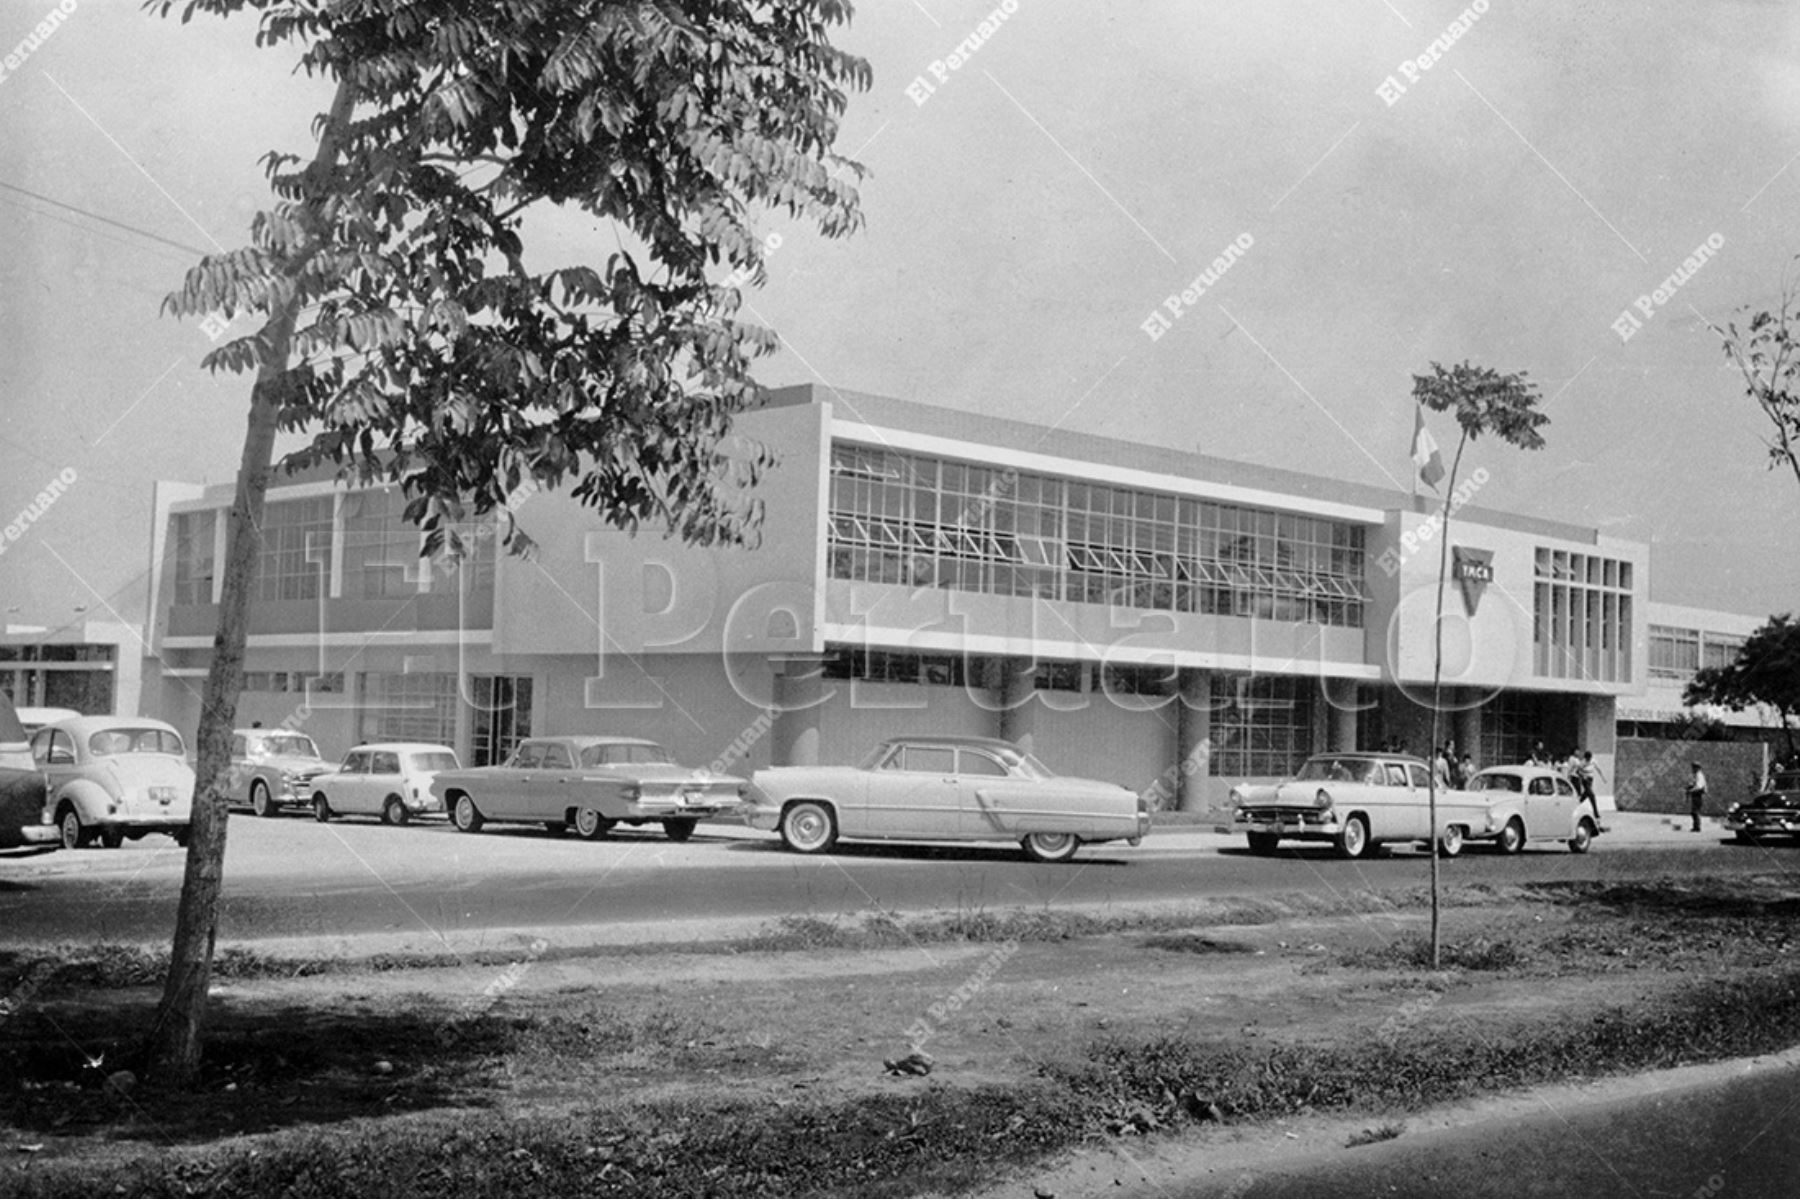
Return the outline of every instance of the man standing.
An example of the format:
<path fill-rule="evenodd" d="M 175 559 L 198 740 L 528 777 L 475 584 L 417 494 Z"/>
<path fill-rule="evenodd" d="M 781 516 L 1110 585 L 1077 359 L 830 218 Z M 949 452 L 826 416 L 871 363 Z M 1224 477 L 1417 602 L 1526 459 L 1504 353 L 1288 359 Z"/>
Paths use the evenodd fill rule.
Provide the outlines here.
<path fill-rule="evenodd" d="M 1707 788 L 1707 781 L 1700 763 L 1696 761 L 1691 763 L 1692 777 L 1686 789 L 1690 802 L 1693 832 L 1698 833 L 1702 831 L 1701 820 Z"/>

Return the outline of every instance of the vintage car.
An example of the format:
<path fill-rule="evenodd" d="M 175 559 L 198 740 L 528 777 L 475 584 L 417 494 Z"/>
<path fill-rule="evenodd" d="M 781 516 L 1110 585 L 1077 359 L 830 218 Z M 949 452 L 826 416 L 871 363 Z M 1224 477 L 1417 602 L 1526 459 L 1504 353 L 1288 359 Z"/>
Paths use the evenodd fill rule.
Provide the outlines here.
<path fill-rule="evenodd" d="M 0 693 L 0 851 L 46 852 L 59 847 L 59 832 L 46 802 L 47 790 L 44 773 L 39 769 L 31 753 L 27 733 L 8 698 Z"/>
<path fill-rule="evenodd" d="M 1727 810 L 1723 824 L 1740 843 L 1754 843 L 1769 836 L 1800 836 L 1800 771 L 1780 771 L 1773 775 L 1759 793 L 1747 801 L 1732 804 Z"/>
<path fill-rule="evenodd" d="M 333 770 L 333 765 L 319 754 L 316 744 L 305 734 L 281 728 L 253 728 L 233 730 L 231 764 L 225 788 L 229 804 L 239 807 L 248 806 L 258 817 L 273 817 L 286 807 L 304 807 L 310 804 L 314 790 L 312 783 L 318 776 Z"/>
<path fill-rule="evenodd" d="M 1401 754 L 1335 753 L 1312 756 L 1292 779 L 1270 786 L 1234 787 L 1232 829 L 1245 833 L 1252 853 L 1272 854 L 1283 839 L 1331 842 L 1342 857 L 1361 858 L 1387 842 L 1431 845 L 1430 770 L 1422 760 Z M 1598 826 L 1567 780 L 1548 767 L 1495 767 L 1478 773 L 1468 789 L 1438 788 L 1436 839 L 1442 856 L 1455 856 L 1468 840 L 1490 840 L 1501 853 L 1518 853 L 1529 837 L 1564 839 L 1577 853 L 1586 851 Z"/>
<path fill-rule="evenodd" d="M 311 781 L 311 803 L 316 821 L 324 823 L 337 816 L 354 815 L 376 816 L 389 825 L 404 825 L 417 815 L 443 812 L 442 804 L 430 788 L 439 773 L 460 768 L 453 749 L 436 743 L 384 742 L 354 746 L 336 769 L 316 776 Z"/>
<path fill-rule="evenodd" d="M 1453 856 L 1465 841 L 1491 841 L 1502 854 L 1518 853 L 1529 839 L 1563 841 L 1573 853 L 1586 853 L 1601 829 L 1596 808 L 1578 796 L 1570 779 L 1554 769 L 1538 765 L 1495 766 L 1476 772 L 1465 791 L 1449 793 L 1455 797 L 1447 817 L 1440 807 L 1440 818 L 1450 822 L 1441 843 L 1444 854 Z"/>
<path fill-rule="evenodd" d="M 32 757 L 47 777 L 49 807 L 60 830 L 61 844 L 69 850 L 95 841 L 114 849 L 126 838 L 137 839 L 149 833 L 166 833 L 180 845 L 186 845 L 195 780 L 180 733 L 166 723 L 141 717 L 75 717 L 56 722 L 39 729 L 31 738 Z"/>
<path fill-rule="evenodd" d="M 746 819 L 751 827 L 779 833 L 785 846 L 799 853 L 822 853 L 841 839 L 921 841 L 1015 841 L 1035 860 L 1058 863 L 1072 858 L 1081 844 L 1124 840 L 1135 845 L 1149 832 L 1150 819 L 1143 798 L 1126 788 L 1107 782 L 1060 776 L 1007 741 L 987 738 L 918 736 L 885 740 L 857 766 L 777 767 L 758 771 L 752 779 L 753 804 Z"/>
<path fill-rule="evenodd" d="M 738 810 L 747 786 L 743 779 L 679 766 L 662 746 L 645 739 L 614 736 L 580 735 L 535 737 L 521 742 L 504 764 L 439 774 L 432 785 L 459 830 L 475 833 L 488 821 L 540 824 L 559 835 L 572 826 L 583 839 L 600 839 L 619 824 L 659 823 L 669 840 L 686 841 L 700 820 Z"/>

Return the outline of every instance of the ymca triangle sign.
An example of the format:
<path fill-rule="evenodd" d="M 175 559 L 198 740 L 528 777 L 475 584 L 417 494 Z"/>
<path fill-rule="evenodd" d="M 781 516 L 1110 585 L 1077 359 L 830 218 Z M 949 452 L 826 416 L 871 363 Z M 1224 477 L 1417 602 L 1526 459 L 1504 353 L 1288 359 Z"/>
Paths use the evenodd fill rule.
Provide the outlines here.
<path fill-rule="evenodd" d="M 1475 616 L 1480 599 L 1487 586 L 1495 578 L 1492 563 L 1493 551 L 1453 546 L 1452 551 L 1453 562 L 1452 571 L 1461 588 L 1467 613 L 1471 619 Z"/>

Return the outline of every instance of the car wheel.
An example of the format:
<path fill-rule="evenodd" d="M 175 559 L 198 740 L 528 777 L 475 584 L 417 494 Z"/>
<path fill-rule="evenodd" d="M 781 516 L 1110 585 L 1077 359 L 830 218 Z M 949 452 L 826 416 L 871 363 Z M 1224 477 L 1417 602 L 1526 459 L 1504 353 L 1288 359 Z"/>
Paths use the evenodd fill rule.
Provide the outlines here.
<path fill-rule="evenodd" d="M 1368 856 L 1371 847 L 1367 823 L 1362 815 L 1353 815 L 1348 819 L 1343 830 L 1336 839 L 1336 849 L 1340 856 L 1349 859 L 1359 859 Z"/>
<path fill-rule="evenodd" d="M 1034 833 L 1022 839 L 1021 844 L 1028 858 L 1041 862 L 1058 863 L 1068 861 L 1075 855 L 1080 843 L 1078 838 L 1072 834 Z"/>
<path fill-rule="evenodd" d="M 584 839 L 591 840 L 604 839 L 616 825 L 617 822 L 602 816 L 598 810 L 591 807 L 584 806 L 576 810 L 574 825 L 577 835 Z"/>
<path fill-rule="evenodd" d="M 470 797 L 465 793 L 458 793 L 455 797 L 452 812 L 453 820 L 458 830 L 467 833 L 479 832 L 486 821 Z"/>
<path fill-rule="evenodd" d="M 661 822 L 665 835 L 671 840 L 677 842 L 687 842 L 692 836 L 698 823 L 696 819 L 684 819 L 666 819 Z"/>
<path fill-rule="evenodd" d="M 1438 852 L 1440 857 L 1447 858 L 1457 857 L 1461 852 L 1464 846 L 1464 836 L 1462 827 L 1458 825 L 1449 825 L 1438 840 Z"/>
<path fill-rule="evenodd" d="M 550 835 L 559 837 L 565 835 L 569 826 L 566 821 L 546 821 L 545 828 Z"/>
<path fill-rule="evenodd" d="M 790 805 L 783 813 L 779 829 L 782 840 L 789 849 L 806 854 L 826 852 L 836 843 L 838 832 L 834 813 L 828 805 L 815 801 L 801 801 Z"/>
<path fill-rule="evenodd" d="M 1733 838 L 1740 844 L 1754 845 L 1760 843 L 1760 838 L 1759 833 L 1746 829 L 1736 831 Z"/>
<path fill-rule="evenodd" d="M 1526 840 L 1524 827 L 1519 818 L 1513 817 L 1502 829 L 1496 842 L 1497 851 L 1504 855 L 1513 855 L 1520 852 Z"/>
<path fill-rule="evenodd" d="M 1578 854 L 1587 853 L 1591 847 L 1594 834 L 1594 828 L 1592 822 L 1584 817 L 1578 824 L 1573 837 L 1569 840 L 1568 845 L 1571 852 Z"/>
<path fill-rule="evenodd" d="M 332 817 L 333 813 L 326 796 L 322 793 L 315 793 L 312 803 L 315 819 L 321 823 L 327 823 Z"/>
<path fill-rule="evenodd" d="M 401 826 L 408 823 L 409 815 L 404 803 L 398 796 L 389 796 L 384 804 L 382 818 L 385 823 L 394 826 Z"/>
<path fill-rule="evenodd" d="M 61 833 L 61 842 L 64 849 L 76 849 L 87 846 L 93 833 L 84 826 L 78 813 L 72 805 L 65 803 L 59 816 L 59 825 Z"/>
<path fill-rule="evenodd" d="M 276 810 L 272 802 L 268 787 L 263 781 L 257 780 L 252 784 L 250 798 L 252 810 L 255 815 L 262 818 L 268 818 L 276 815 Z"/>
<path fill-rule="evenodd" d="M 1249 848 L 1251 853 L 1263 856 L 1273 855 L 1278 851 L 1280 839 L 1277 834 L 1259 833 L 1246 833 Z"/>
<path fill-rule="evenodd" d="M 100 842 L 105 848 L 112 849 L 118 848 L 122 845 L 125 835 L 123 830 L 117 827 L 107 827 L 100 830 L 99 837 Z"/>

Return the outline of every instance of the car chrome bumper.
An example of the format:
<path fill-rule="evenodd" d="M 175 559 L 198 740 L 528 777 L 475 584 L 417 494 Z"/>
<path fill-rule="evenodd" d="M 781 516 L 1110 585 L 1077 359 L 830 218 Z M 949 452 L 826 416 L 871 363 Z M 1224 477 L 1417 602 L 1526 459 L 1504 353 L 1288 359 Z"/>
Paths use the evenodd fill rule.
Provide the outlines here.
<path fill-rule="evenodd" d="M 18 831 L 21 845 L 29 845 L 59 844 L 60 840 L 60 828 L 55 825 L 32 824 L 19 826 Z"/>
<path fill-rule="evenodd" d="M 1328 839 L 1337 837 L 1343 830 L 1343 825 L 1334 819 L 1325 821 L 1304 819 L 1297 815 L 1293 820 L 1245 819 L 1233 819 L 1230 828 L 1232 832 L 1265 835 L 1277 835 L 1285 838 L 1300 839 Z"/>
<path fill-rule="evenodd" d="M 1724 828 L 1733 832 L 1767 833 L 1774 834 L 1800 834 L 1800 819 L 1760 820 L 1747 819 L 1739 815 L 1727 815 L 1723 821 Z"/>

